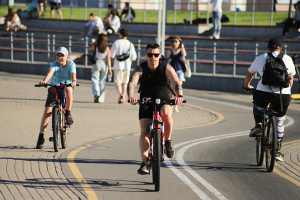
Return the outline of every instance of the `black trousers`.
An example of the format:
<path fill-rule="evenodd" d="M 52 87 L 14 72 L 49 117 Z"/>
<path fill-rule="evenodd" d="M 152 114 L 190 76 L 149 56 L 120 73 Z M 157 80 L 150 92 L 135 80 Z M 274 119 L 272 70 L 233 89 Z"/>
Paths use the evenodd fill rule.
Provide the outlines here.
<path fill-rule="evenodd" d="M 283 110 L 281 110 L 280 99 L 280 94 L 271 93 L 262 91 L 256 90 L 253 95 L 254 104 L 259 107 L 264 108 L 268 105 L 268 101 L 267 103 L 266 100 L 274 100 L 274 102 L 272 102 L 273 108 L 273 110 L 277 112 L 279 114 L 276 114 L 277 117 L 281 117 L 285 115 L 289 106 L 291 99 L 291 95 L 289 94 L 282 94 L 282 102 Z M 255 109 L 255 105 L 253 111 L 253 112 L 256 123 L 261 122 L 262 122 L 263 118 L 263 114 L 262 116 L 261 113 Z"/>
<path fill-rule="evenodd" d="M 289 32 L 289 28 L 294 25 L 293 23 L 293 19 L 291 18 L 289 18 L 284 21 L 284 25 L 282 34 L 283 36 L 287 33 Z M 296 28 L 299 29 L 300 27 L 300 21 L 296 20 L 298 21 L 295 21 Z"/>

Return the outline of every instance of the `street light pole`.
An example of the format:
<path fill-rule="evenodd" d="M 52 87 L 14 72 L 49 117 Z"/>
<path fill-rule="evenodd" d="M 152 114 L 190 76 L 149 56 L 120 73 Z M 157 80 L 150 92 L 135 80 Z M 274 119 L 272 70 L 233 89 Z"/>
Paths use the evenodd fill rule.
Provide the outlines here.
<path fill-rule="evenodd" d="M 160 0 L 159 1 L 158 19 L 157 38 L 157 42 L 160 46 L 161 53 L 164 55 L 165 53 L 165 36 L 166 18 L 166 0 Z M 161 8 L 161 6 L 162 1 L 163 1 L 163 5 Z"/>

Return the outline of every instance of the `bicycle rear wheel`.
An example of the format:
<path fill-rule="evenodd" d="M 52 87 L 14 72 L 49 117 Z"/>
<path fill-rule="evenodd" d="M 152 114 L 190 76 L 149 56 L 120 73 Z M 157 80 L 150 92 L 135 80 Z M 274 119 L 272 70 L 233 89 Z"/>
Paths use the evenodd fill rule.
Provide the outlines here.
<path fill-rule="evenodd" d="M 274 168 L 275 162 L 276 151 L 277 139 L 277 135 L 275 118 L 273 116 L 269 121 L 268 123 L 266 143 L 266 168 L 268 172 L 272 172 Z"/>
<path fill-rule="evenodd" d="M 153 181 L 155 185 L 155 191 L 159 191 L 160 189 L 160 175 L 161 157 L 161 148 L 160 133 L 160 129 L 155 129 L 154 132 L 154 155 L 155 155 L 152 169 L 153 175 Z"/>
<path fill-rule="evenodd" d="M 61 116 L 61 132 L 60 130 L 61 136 L 61 141 L 62 149 L 66 149 L 67 145 L 67 128 L 68 124 L 67 126 L 65 118 L 65 113 L 62 113 Z"/>
<path fill-rule="evenodd" d="M 53 143 L 55 152 L 58 152 L 59 150 L 59 142 L 60 136 L 61 120 L 61 113 L 58 108 L 59 107 L 53 107 L 52 116 L 53 135 Z"/>
<path fill-rule="evenodd" d="M 256 161 L 258 166 L 261 166 L 263 162 L 264 156 L 264 144 L 263 144 L 264 139 L 263 135 L 264 137 L 264 132 L 260 135 L 262 136 L 256 137 Z"/>

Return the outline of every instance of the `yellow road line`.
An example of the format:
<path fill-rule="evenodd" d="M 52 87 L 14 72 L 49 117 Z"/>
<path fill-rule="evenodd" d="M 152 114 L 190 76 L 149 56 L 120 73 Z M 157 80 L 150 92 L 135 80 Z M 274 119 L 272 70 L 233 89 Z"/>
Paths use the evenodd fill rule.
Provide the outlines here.
<path fill-rule="evenodd" d="M 73 174 L 77 180 L 80 184 L 81 186 L 85 191 L 87 193 L 88 199 L 97 199 L 97 197 L 94 191 L 93 190 L 83 177 L 76 165 L 74 161 L 75 155 L 80 151 L 86 148 L 87 147 L 81 147 L 73 151 L 68 155 L 67 160 L 69 166 Z"/>
<path fill-rule="evenodd" d="M 277 174 L 284 178 L 293 183 L 299 187 L 300 187 L 300 182 L 285 174 L 278 170 L 279 169 L 274 168 L 274 169 L 273 171 Z M 300 140 L 295 140 L 297 141 L 286 142 L 282 145 L 284 146 L 289 145 L 300 142 Z"/>
<path fill-rule="evenodd" d="M 300 142 L 300 140 L 296 140 L 296 141 L 287 142 L 283 143 L 283 146 L 289 145 L 295 143 Z"/>
<path fill-rule="evenodd" d="M 300 187 L 300 182 L 283 173 L 278 170 L 277 170 L 275 167 L 273 171 L 277 174 L 284 178 L 293 183 L 299 187 Z"/>
<path fill-rule="evenodd" d="M 86 148 L 87 147 L 81 147 L 73 151 L 69 154 L 67 158 L 68 164 L 72 172 L 75 177 L 87 194 L 88 195 L 88 199 L 97 199 L 97 197 L 94 191 L 83 177 L 76 165 L 74 161 L 75 155 L 80 151 Z M 190 104 L 186 104 L 192 107 L 197 108 L 201 110 L 205 110 L 212 113 L 217 115 L 218 117 L 219 118 L 215 121 L 197 126 L 188 127 L 180 128 L 176 128 L 179 129 L 183 129 L 192 128 L 210 125 L 217 123 L 223 120 L 224 118 L 224 116 L 214 111 L 196 106 Z M 107 140 L 98 141 L 98 143 L 101 143 L 112 140 L 113 139 L 105 139 Z M 123 136 L 121 137 L 113 138 L 116 139 L 120 139 L 125 137 Z M 137 134 L 132 134 L 135 136 L 140 135 L 140 133 L 135 133 Z M 88 144 L 87 146 L 92 146 Z"/>
<path fill-rule="evenodd" d="M 101 143 L 112 140 L 113 139 L 105 139 L 107 140 L 98 141 L 98 143 Z"/>
<path fill-rule="evenodd" d="M 208 122 L 210 123 L 194 126 L 189 127 L 177 128 L 173 130 L 186 129 L 199 127 L 206 126 L 210 125 L 215 124 L 223 120 L 224 118 L 225 117 L 221 114 L 215 111 L 199 107 L 194 105 L 189 104 L 185 104 L 191 107 L 197 108 L 198 109 L 207 111 L 212 113 L 218 116 L 218 119 L 212 122 Z"/>

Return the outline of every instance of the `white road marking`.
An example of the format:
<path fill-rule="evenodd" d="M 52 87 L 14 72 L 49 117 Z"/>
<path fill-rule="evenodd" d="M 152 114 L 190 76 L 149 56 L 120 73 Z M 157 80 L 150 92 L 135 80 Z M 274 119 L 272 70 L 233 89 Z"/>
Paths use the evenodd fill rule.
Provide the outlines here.
<path fill-rule="evenodd" d="M 191 168 L 191 167 L 186 164 L 183 158 L 184 153 L 191 147 L 203 143 L 224 139 L 228 138 L 244 136 L 249 134 L 249 130 L 236 133 L 232 133 L 215 136 L 192 140 L 184 142 L 174 145 L 174 148 L 177 148 L 181 146 L 188 145 L 178 150 L 175 158 L 176 158 L 177 163 L 191 175 L 200 183 L 210 191 L 214 195 L 221 200 L 226 200 L 227 198 L 222 195 L 218 190 L 211 185 Z M 184 174 L 174 167 L 168 158 L 166 158 L 164 163 L 189 187 L 195 192 L 200 199 L 211 199 L 202 191 L 188 178 Z M 189 96 L 185 96 L 185 97 L 196 100 L 204 101 L 212 103 L 216 103 L 224 105 L 243 109 L 252 111 L 252 107 L 240 105 L 232 103 L 224 102 L 219 101 L 193 97 Z M 290 117 L 286 116 L 288 123 L 284 125 L 287 127 L 293 124 L 294 120 Z"/>

